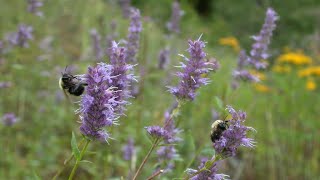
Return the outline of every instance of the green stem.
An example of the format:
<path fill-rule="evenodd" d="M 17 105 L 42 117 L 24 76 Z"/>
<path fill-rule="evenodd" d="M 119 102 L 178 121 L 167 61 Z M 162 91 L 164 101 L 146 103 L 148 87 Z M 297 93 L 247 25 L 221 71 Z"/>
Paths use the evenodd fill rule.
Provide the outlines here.
<path fill-rule="evenodd" d="M 161 141 L 161 139 L 160 138 L 156 138 L 149 151 L 145 157 L 143 161 L 140 165 L 132 180 L 136 180 L 136 179 L 138 176 L 140 172 L 146 163 L 152 152 L 158 145 Z M 179 115 L 179 111 L 181 107 L 182 103 L 179 101 L 178 100 L 178 104 L 176 108 L 172 110 L 171 114 L 170 115 L 171 120 L 172 122 L 173 118 L 177 117 Z M 164 124 L 164 127 L 168 125 L 166 124 Z"/>
<path fill-rule="evenodd" d="M 75 175 L 75 173 L 79 165 L 80 161 L 81 161 L 83 156 L 84 156 L 84 152 L 85 153 L 90 141 L 88 138 L 84 147 L 81 152 L 79 159 L 77 159 L 75 164 L 72 170 L 72 172 L 71 172 L 69 177 L 68 180 L 72 180 L 74 175 Z"/>
<path fill-rule="evenodd" d="M 74 155 L 72 154 L 68 159 L 64 161 L 64 164 L 62 168 L 60 168 L 52 179 L 52 180 L 56 180 L 59 175 L 63 172 L 67 164 L 73 159 Z"/>
<path fill-rule="evenodd" d="M 73 159 L 74 156 L 73 152 L 70 157 L 64 161 L 63 166 L 60 168 L 52 179 L 52 180 L 56 180 L 59 175 L 63 172 L 67 164 Z M 84 137 L 80 142 L 78 146 L 79 148 L 83 143 Z"/>
<path fill-rule="evenodd" d="M 138 169 L 133 178 L 133 180 L 135 180 L 139 174 L 145 164 L 150 156 L 152 152 L 158 144 L 160 139 L 158 137 L 154 142 L 152 146 L 149 151 L 145 157 L 143 161 L 140 165 Z"/>

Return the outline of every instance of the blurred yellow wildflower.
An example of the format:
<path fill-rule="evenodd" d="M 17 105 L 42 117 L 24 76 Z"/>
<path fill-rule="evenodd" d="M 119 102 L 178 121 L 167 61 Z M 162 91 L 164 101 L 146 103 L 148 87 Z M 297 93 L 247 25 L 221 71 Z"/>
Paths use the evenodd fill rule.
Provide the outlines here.
<path fill-rule="evenodd" d="M 316 89 L 316 83 L 311 79 L 309 79 L 306 84 L 306 89 L 310 91 L 312 91 Z"/>
<path fill-rule="evenodd" d="M 234 50 L 235 52 L 239 52 L 240 50 L 240 46 L 238 40 L 234 37 L 230 36 L 228 37 L 220 38 L 219 40 L 219 44 L 225 46 L 231 46 Z"/>
<path fill-rule="evenodd" d="M 277 62 L 280 63 L 288 63 L 296 65 L 300 65 L 311 64 L 312 62 L 312 58 L 306 55 L 301 52 L 291 52 L 280 55 L 277 59 Z"/>
<path fill-rule="evenodd" d="M 305 77 L 313 75 L 320 76 L 320 66 L 316 66 L 307 68 L 304 69 L 299 71 L 298 74 L 299 77 Z"/>
<path fill-rule="evenodd" d="M 266 93 L 271 92 L 271 88 L 270 88 L 267 86 L 259 83 L 255 83 L 254 86 L 255 89 L 259 92 Z"/>
<path fill-rule="evenodd" d="M 249 70 L 250 74 L 251 74 L 259 78 L 259 80 L 264 81 L 262 80 L 266 80 L 266 75 L 261 72 L 254 70 Z"/>
<path fill-rule="evenodd" d="M 291 72 L 291 67 L 290 66 L 276 65 L 274 66 L 273 66 L 272 70 L 273 72 L 282 73 L 287 73 Z"/>

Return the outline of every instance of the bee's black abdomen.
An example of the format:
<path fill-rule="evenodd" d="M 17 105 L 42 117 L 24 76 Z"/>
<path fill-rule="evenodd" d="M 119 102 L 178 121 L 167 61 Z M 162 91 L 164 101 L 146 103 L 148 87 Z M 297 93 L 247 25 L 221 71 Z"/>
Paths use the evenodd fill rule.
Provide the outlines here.
<path fill-rule="evenodd" d="M 73 95 L 78 96 L 82 95 L 85 89 L 83 85 L 79 84 L 75 86 L 69 88 L 68 92 Z"/>
<path fill-rule="evenodd" d="M 211 140 L 214 144 L 215 141 L 219 140 L 222 134 L 222 132 L 216 132 L 212 133 L 210 137 L 211 137 Z"/>

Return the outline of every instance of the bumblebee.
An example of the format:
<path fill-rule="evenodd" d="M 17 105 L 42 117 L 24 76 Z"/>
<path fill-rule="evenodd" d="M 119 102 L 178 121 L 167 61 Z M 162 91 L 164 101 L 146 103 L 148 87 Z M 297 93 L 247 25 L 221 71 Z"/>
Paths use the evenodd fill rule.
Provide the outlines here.
<path fill-rule="evenodd" d="M 225 131 L 229 126 L 228 121 L 226 120 L 216 120 L 216 121 L 212 123 L 211 128 L 211 135 L 210 133 L 211 140 L 213 143 L 217 140 L 219 140 L 224 130 Z"/>
<path fill-rule="evenodd" d="M 85 86 L 87 86 L 87 83 L 86 83 L 81 80 L 79 75 L 72 75 L 66 72 L 66 69 L 64 73 L 62 73 L 62 77 L 59 80 L 59 85 L 60 87 L 64 92 L 66 95 L 66 89 L 69 93 L 70 94 L 75 96 L 79 96 L 82 95 L 85 89 Z"/>

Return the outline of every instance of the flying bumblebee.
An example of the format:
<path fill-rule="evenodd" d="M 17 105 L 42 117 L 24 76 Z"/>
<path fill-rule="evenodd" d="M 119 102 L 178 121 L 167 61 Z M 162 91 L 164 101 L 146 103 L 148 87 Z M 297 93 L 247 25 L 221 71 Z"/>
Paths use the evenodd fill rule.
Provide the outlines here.
<path fill-rule="evenodd" d="M 65 95 L 67 95 L 66 90 L 70 93 L 69 94 L 76 96 L 78 96 L 82 95 L 85 89 L 85 86 L 87 86 L 87 83 L 83 81 L 80 77 L 80 75 L 72 75 L 66 72 L 66 68 L 64 73 L 62 73 L 62 77 L 59 80 L 59 84 L 60 88 L 64 91 Z"/>
<path fill-rule="evenodd" d="M 229 126 L 228 122 L 230 121 L 227 120 L 216 120 L 216 121 L 212 123 L 211 128 L 211 132 L 210 134 L 211 140 L 213 143 L 218 140 L 219 140 L 222 134 Z"/>

